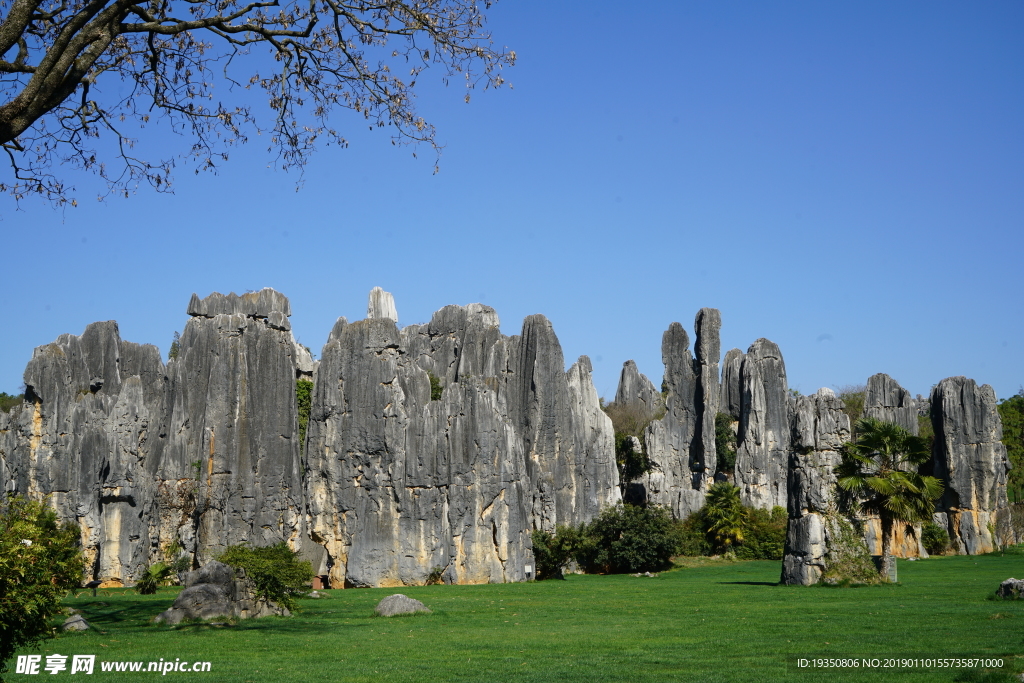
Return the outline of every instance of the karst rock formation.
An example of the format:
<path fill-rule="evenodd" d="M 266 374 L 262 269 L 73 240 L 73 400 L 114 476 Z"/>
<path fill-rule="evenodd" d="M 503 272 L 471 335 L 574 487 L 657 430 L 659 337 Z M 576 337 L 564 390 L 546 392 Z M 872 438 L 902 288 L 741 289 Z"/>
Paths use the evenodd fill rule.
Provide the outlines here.
<path fill-rule="evenodd" d="M 636 408 L 644 427 L 623 440 L 648 466 L 634 481 L 619 481 L 614 430 L 594 387 L 590 360 L 583 355 L 567 369 L 552 323 L 540 314 L 525 318 L 519 335 L 502 335 L 496 311 L 481 304 L 442 307 L 427 324 L 399 327 L 394 296 L 375 287 L 363 321 L 337 320 L 316 362 L 291 333 L 289 300 L 275 290 L 191 298 L 175 356 L 165 363 L 156 347 L 123 341 L 114 321 L 91 323 L 80 336 L 66 334 L 36 349 L 25 371 L 25 401 L 0 417 L 0 473 L 6 493 L 47 499 L 63 518 L 79 524 L 90 577 L 115 585 L 132 585 L 149 565 L 175 552 L 188 554 L 196 568 L 213 560 L 229 545 L 287 542 L 333 587 L 422 585 L 432 574 L 449 583 L 521 582 L 533 571 L 531 532 L 589 521 L 631 491 L 640 502 L 665 506 L 679 519 L 698 511 L 716 479 L 735 482 L 746 505 L 788 507 L 790 523 L 782 580 L 797 583 L 815 582 L 828 562 L 835 496 L 833 469 L 851 429 L 840 399 L 827 389 L 805 398 L 790 395 L 781 351 L 767 338 L 721 356 L 719 310 L 702 308 L 695 317 L 693 349 L 684 326 L 672 322 L 662 337 L 664 376 L 659 390 L 631 361 L 624 366 L 615 403 Z M 1007 460 L 993 391 L 964 378 L 942 380 L 929 399 L 913 398 L 887 375 L 875 375 L 865 391 L 865 414 L 896 422 L 917 433 L 920 415 L 930 416 L 935 434 L 934 473 L 947 483 L 935 520 L 948 529 L 957 553 L 980 553 L 1014 540 L 1006 494 Z M 715 420 L 728 414 L 737 438 L 735 468 L 720 472 Z M 308 424 L 301 428 L 295 381 L 313 381 Z M 898 553 L 914 554 L 919 544 L 914 533 L 895 545 Z M 861 520 L 869 543 L 876 543 L 871 520 Z"/>

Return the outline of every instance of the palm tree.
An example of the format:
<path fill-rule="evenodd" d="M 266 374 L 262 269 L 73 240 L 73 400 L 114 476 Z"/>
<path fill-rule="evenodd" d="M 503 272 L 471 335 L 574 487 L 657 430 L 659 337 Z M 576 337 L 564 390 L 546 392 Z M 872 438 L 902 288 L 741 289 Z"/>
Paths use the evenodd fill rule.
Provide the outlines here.
<path fill-rule="evenodd" d="M 881 523 L 882 547 L 882 564 L 879 574 L 885 578 L 889 575 L 892 531 L 897 524 L 910 524 L 931 519 L 935 502 L 942 494 L 943 486 L 938 478 L 919 474 L 916 469 L 930 458 L 930 454 L 927 440 L 913 435 L 899 425 L 872 418 L 861 418 L 856 425 L 857 440 L 845 446 L 842 462 L 836 469 L 838 487 L 860 499 L 860 511 L 867 515 L 877 515 Z"/>
<path fill-rule="evenodd" d="M 740 488 L 727 482 L 719 482 L 711 486 L 706 497 L 704 512 L 708 535 L 718 549 L 726 552 L 733 546 L 741 544 L 744 540 L 742 527 L 745 517 L 745 511 L 740 500 Z"/>

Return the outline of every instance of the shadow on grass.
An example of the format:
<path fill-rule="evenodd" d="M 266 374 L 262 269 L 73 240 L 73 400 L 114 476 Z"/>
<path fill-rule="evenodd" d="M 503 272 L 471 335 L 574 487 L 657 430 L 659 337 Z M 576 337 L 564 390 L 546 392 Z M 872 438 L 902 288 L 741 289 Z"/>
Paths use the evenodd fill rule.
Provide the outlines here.
<path fill-rule="evenodd" d="M 777 582 L 768 582 L 746 581 L 731 581 L 729 582 L 717 582 L 721 585 L 741 585 L 764 586 L 779 586 L 783 584 Z"/>

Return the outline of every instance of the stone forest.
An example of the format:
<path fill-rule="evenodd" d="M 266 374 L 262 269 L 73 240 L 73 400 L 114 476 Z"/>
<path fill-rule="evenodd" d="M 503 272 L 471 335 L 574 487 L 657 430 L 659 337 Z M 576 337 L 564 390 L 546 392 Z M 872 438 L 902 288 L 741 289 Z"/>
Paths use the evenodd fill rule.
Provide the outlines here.
<path fill-rule="evenodd" d="M 286 540 L 331 587 L 418 585 L 439 567 L 447 584 L 527 581 L 533 558 L 530 532 L 588 521 L 624 498 L 666 508 L 678 520 L 699 511 L 714 481 L 733 481 L 745 505 L 788 510 L 783 582 L 816 583 L 836 552 L 845 524 L 835 493 L 835 470 L 852 429 L 841 398 L 828 388 L 804 397 L 789 392 L 782 352 L 766 338 L 720 356 L 720 311 L 706 307 L 697 313 L 692 338 L 680 323 L 672 323 L 661 339 L 665 376 L 660 390 L 627 361 L 614 402 L 655 416 L 634 441 L 650 465 L 631 481 L 620 481 L 613 427 L 593 385 L 591 361 L 583 355 L 567 369 L 552 325 L 542 314 L 525 318 L 520 335 L 504 336 L 494 309 L 478 304 L 444 307 L 426 324 L 400 327 L 393 297 L 376 287 L 364 321 L 338 319 L 317 361 L 291 335 L 289 299 L 274 290 L 191 298 L 188 323 L 166 364 L 155 346 L 121 340 L 115 321 L 91 323 L 79 337 L 68 333 L 36 349 L 26 369 L 24 401 L 0 417 L 0 472 L 6 493 L 47 499 L 63 518 L 77 522 L 92 578 L 113 585 L 132 585 L 169 545 L 183 549 L 198 567 L 234 543 L 265 545 Z M 1016 541 L 1005 487 L 1009 466 L 993 389 L 961 376 L 941 379 L 928 397 L 912 396 L 885 374 L 868 378 L 862 413 L 918 432 L 923 417 L 935 432 L 929 471 L 945 486 L 934 515 L 958 554 L 979 554 Z M 736 445 L 733 472 L 718 471 L 715 416 L 729 415 Z M 903 558 L 925 554 L 919 534 L 901 527 L 894 532 L 893 553 Z M 857 526 L 870 552 L 879 553 L 881 528 L 877 519 L 861 518 Z M 296 381 L 311 383 L 307 421 L 300 418 Z"/>

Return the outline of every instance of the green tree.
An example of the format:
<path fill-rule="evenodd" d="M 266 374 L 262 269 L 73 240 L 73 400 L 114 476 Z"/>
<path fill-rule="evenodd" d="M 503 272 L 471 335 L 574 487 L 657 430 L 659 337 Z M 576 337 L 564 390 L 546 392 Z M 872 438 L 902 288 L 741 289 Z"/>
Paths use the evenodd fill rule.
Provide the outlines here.
<path fill-rule="evenodd" d="M 998 402 L 998 410 L 1001 418 L 1003 429 L 1003 442 L 1006 447 L 1008 458 L 1012 467 L 1008 475 L 1007 491 L 1011 501 L 1017 503 L 1024 501 L 1024 388 L 1016 395 Z"/>
<path fill-rule="evenodd" d="M 49 619 L 61 612 L 61 602 L 69 591 L 80 585 L 84 568 L 84 560 L 79 546 L 80 530 L 73 524 L 60 523 L 55 512 L 43 503 L 16 497 L 0 502 L 0 680 L 7 669 L 5 663 L 18 648 L 37 643 L 54 635 L 48 624 Z"/>
<path fill-rule="evenodd" d="M 861 418 L 856 424 L 857 439 L 845 445 L 841 464 L 836 467 L 838 487 L 859 499 L 861 513 L 879 516 L 881 524 L 882 563 L 880 574 L 883 578 L 889 576 L 892 533 L 897 524 L 909 525 L 932 519 L 935 501 L 942 495 L 943 487 L 939 479 L 919 474 L 917 468 L 929 460 L 931 454 L 926 440 L 911 434 L 899 425 L 872 418 Z"/>
<path fill-rule="evenodd" d="M 178 358 L 180 350 L 180 335 L 178 331 L 174 331 L 172 341 L 168 353 L 168 360 L 173 360 Z"/>
<path fill-rule="evenodd" d="M 11 395 L 4 392 L 0 392 L 0 411 L 9 412 L 14 407 L 19 405 L 23 402 L 24 398 L 23 394 Z"/>
<path fill-rule="evenodd" d="M 298 418 L 299 434 L 300 455 L 305 455 L 306 437 L 308 425 L 311 412 L 311 396 L 314 383 L 308 380 L 298 379 L 296 382 L 296 394 Z"/>
<path fill-rule="evenodd" d="M 837 388 L 836 393 L 839 398 L 843 401 L 843 412 L 849 417 L 851 426 L 854 428 L 854 436 L 856 436 L 856 426 L 858 422 L 863 415 L 866 393 L 866 385 L 848 385 L 843 387 Z"/>
<path fill-rule="evenodd" d="M 246 570 L 246 577 L 252 581 L 256 597 L 276 603 L 294 611 L 297 607 L 295 596 L 308 590 L 314 574 L 310 561 L 300 561 L 296 552 L 291 550 L 284 541 L 274 545 L 263 547 L 251 547 L 245 544 L 230 546 L 216 559 L 220 562 Z"/>
<path fill-rule="evenodd" d="M 737 441 L 737 436 L 732 427 L 734 421 L 732 415 L 727 413 L 717 413 L 715 417 L 715 426 L 717 461 L 717 472 L 732 473 L 735 465 Z"/>
<path fill-rule="evenodd" d="M 744 526 L 746 511 L 741 502 L 739 488 L 727 482 L 717 482 L 709 488 L 702 514 L 707 530 L 708 537 L 717 550 L 725 552 L 744 541 Z"/>
<path fill-rule="evenodd" d="M 670 557 L 677 551 L 678 543 L 676 526 L 667 510 L 655 506 L 643 507 L 626 504 L 619 504 L 604 511 L 581 531 L 579 545 L 575 553 L 577 560 L 591 571 L 614 573 L 658 571 L 671 565 Z"/>
<path fill-rule="evenodd" d="M 575 557 L 581 546 L 584 525 L 576 526 L 567 525 L 557 527 L 555 533 L 549 533 L 542 530 L 534 530 L 531 537 L 536 567 L 536 580 L 557 579 L 564 579 L 563 572 L 564 567 Z"/>

